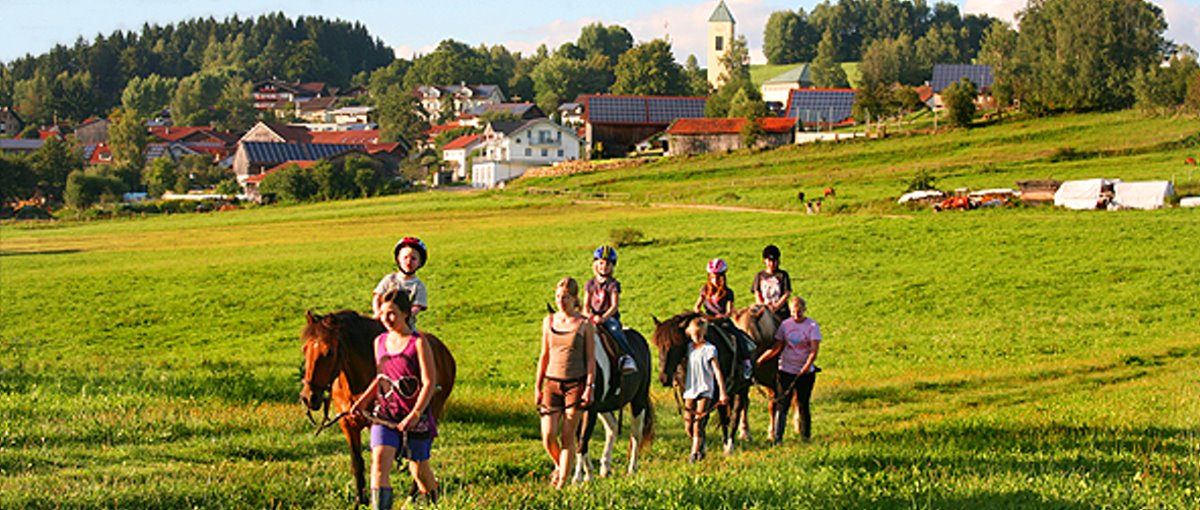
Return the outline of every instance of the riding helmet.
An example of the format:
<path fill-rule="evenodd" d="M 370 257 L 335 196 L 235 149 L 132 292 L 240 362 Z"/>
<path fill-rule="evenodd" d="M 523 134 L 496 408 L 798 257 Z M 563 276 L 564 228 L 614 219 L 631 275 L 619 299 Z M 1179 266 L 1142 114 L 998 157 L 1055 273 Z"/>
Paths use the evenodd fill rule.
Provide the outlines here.
<path fill-rule="evenodd" d="M 780 258 L 781 254 L 780 250 L 777 246 L 773 245 L 768 245 L 763 249 L 762 254 L 762 259 L 770 259 L 778 262 Z"/>
<path fill-rule="evenodd" d="M 394 245 L 394 259 L 397 259 L 402 248 L 409 247 L 417 251 L 420 256 L 420 264 L 418 265 L 418 269 L 424 266 L 427 261 L 427 249 L 425 244 L 419 238 L 413 237 L 404 237 Z"/>
<path fill-rule="evenodd" d="M 724 274 L 727 270 L 728 267 L 726 262 L 720 258 L 714 258 L 708 262 L 707 269 L 708 273 L 713 274 Z"/>
<path fill-rule="evenodd" d="M 593 260 L 602 259 L 608 260 L 610 263 L 615 265 L 617 261 L 617 253 L 614 247 L 606 245 L 594 249 Z"/>

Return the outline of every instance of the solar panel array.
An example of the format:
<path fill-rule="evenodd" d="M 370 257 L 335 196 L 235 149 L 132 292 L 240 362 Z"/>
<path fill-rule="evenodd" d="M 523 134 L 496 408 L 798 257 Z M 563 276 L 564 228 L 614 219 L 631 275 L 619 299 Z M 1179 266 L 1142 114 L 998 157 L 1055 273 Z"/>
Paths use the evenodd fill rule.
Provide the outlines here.
<path fill-rule="evenodd" d="M 250 161 L 264 163 L 279 163 L 296 160 L 313 161 L 323 159 L 353 149 L 362 149 L 363 145 L 353 144 L 306 144 L 255 142 L 243 142 Z"/>
<path fill-rule="evenodd" d="M 951 84 L 957 82 L 964 77 L 968 78 L 978 89 L 989 88 L 993 85 L 993 76 L 991 66 L 966 64 L 936 64 L 933 69 L 933 76 L 930 83 L 933 91 L 939 93 Z"/>
<path fill-rule="evenodd" d="M 704 118 L 705 98 L 639 97 L 597 96 L 588 98 L 587 103 L 588 120 L 593 123 L 642 124 L 668 124 L 679 118 Z"/>
<path fill-rule="evenodd" d="M 851 118 L 855 95 L 854 90 L 821 90 L 801 89 L 792 91 L 789 102 L 787 117 L 797 119 L 801 122 L 807 124 L 827 123 L 836 124 Z"/>

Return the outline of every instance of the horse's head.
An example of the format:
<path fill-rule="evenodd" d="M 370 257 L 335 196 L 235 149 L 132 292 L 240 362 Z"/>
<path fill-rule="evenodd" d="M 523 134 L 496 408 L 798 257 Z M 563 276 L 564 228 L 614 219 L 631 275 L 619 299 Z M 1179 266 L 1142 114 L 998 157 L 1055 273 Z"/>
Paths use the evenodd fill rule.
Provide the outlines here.
<path fill-rule="evenodd" d="M 327 403 L 326 396 L 341 369 L 340 325 L 336 315 L 318 316 L 309 311 L 306 314 L 307 323 L 301 332 L 302 348 L 304 356 L 304 369 L 303 386 L 300 393 L 300 401 L 309 410 L 318 410 Z"/>
<path fill-rule="evenodd" d="M 686 352 L 685 348 L 689 341 L 685 329 L 688 323 L 699 315 L 692 312 L 684 312 L 661 322 L 654 318 L 656 326 L 651 339 L 658 349 L 660 366 L 659 381 L 663 386 L 670 386 Z"/>

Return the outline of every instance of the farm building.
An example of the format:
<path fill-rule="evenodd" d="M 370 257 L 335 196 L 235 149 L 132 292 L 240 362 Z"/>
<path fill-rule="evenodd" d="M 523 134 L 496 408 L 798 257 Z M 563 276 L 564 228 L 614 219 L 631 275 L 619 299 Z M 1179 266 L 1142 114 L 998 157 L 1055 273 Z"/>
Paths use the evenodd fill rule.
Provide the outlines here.
<path fill-rule="evenodd" d="M 823 128 L 854 125 L 854 121 L 852 110 L 855 99 L 855 89 L 797 89 L 790 92 L 786 109 L 786 117 L 797 120 L 806 128 Z"/>
<path fill-rule="evenodd" d="M 742 132 L 749 120 L 742 118 L 703 118 L 697 119 L 683 118 L 675 121 L 666 131 L 668 142 L 667 146 L 669 155 L 696 154 L 739 149 L 743 148 Z M 795 119 L 767 117 L 757 120 L 764 133 L 755 146 L 762 147 L 774 147 L 794 143 Z"/>
<path fill-rule="evenodd" d="M 493 187 L 522 175 L 530 168 L 552 165 L 557 162 L 580 159 L 580 141 L 572 129 L 556 124 L 545 118 L 526 121 L 503 121 L 491 122 L 481 136 L 482 140 L 477 150 L 482 152 L 478 157 L 472 159 L 471 176 L 472 185 L 476 187 Z"/>
<path fill-rule="evenodd" d="M 1032 180 L 1018 181 L 1017 184 L 1020 190 L 1022 202 L 1030 204 L 1053 203 L 1055 193 L 1063 182 L 1052 179 L 1042 179 L 1040 180 Z"/>
<path fill-rule="evenodd" d="M 584 139 L 591 152 L 592 157 L 621 157 L 634 150 L 636 144 L 665 129 L 674 121 L 681 118 L 703 118 L 707 97 L 698 97 L 587 95 L 576 100 L 584 107 Z"/>
<path fill-rule="evenodd" d="M 763 82 L 760 88 L 763 101 L 769 103 L 776 102 L 786 106 L 791 90 L 812 88 L 814 85 L 811 78 L 810 65 L 806 63 L 797 66 L 785 72 Z"/>
<path fill-rule="evenodd" d="M 987 65 L 963 64 L 935 64 L 930 82 L 933 96 L 929 102 L 934 109 L 941 109 L 944 105 L 941 96 L 943 90 L 950 85 L 957 82 L 963 78 L 967 78 L 976 86 L 978 93 L 975 103 L 979 109 L 988 109 L 996 107 L 991 96 L 991 91 L 994 81 L 992 67 Z"/>

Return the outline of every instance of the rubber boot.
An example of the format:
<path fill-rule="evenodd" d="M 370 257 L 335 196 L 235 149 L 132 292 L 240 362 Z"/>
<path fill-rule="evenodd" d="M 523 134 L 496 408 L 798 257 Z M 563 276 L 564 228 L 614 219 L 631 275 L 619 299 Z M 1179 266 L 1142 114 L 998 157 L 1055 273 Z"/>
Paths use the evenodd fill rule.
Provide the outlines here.
<path fill-rule="evenodd" d="M 393 489 L 389 487 L 389 488 L 372 488 L 371 509 L 374 510 L 391 510 L 393 503 Z"/>

